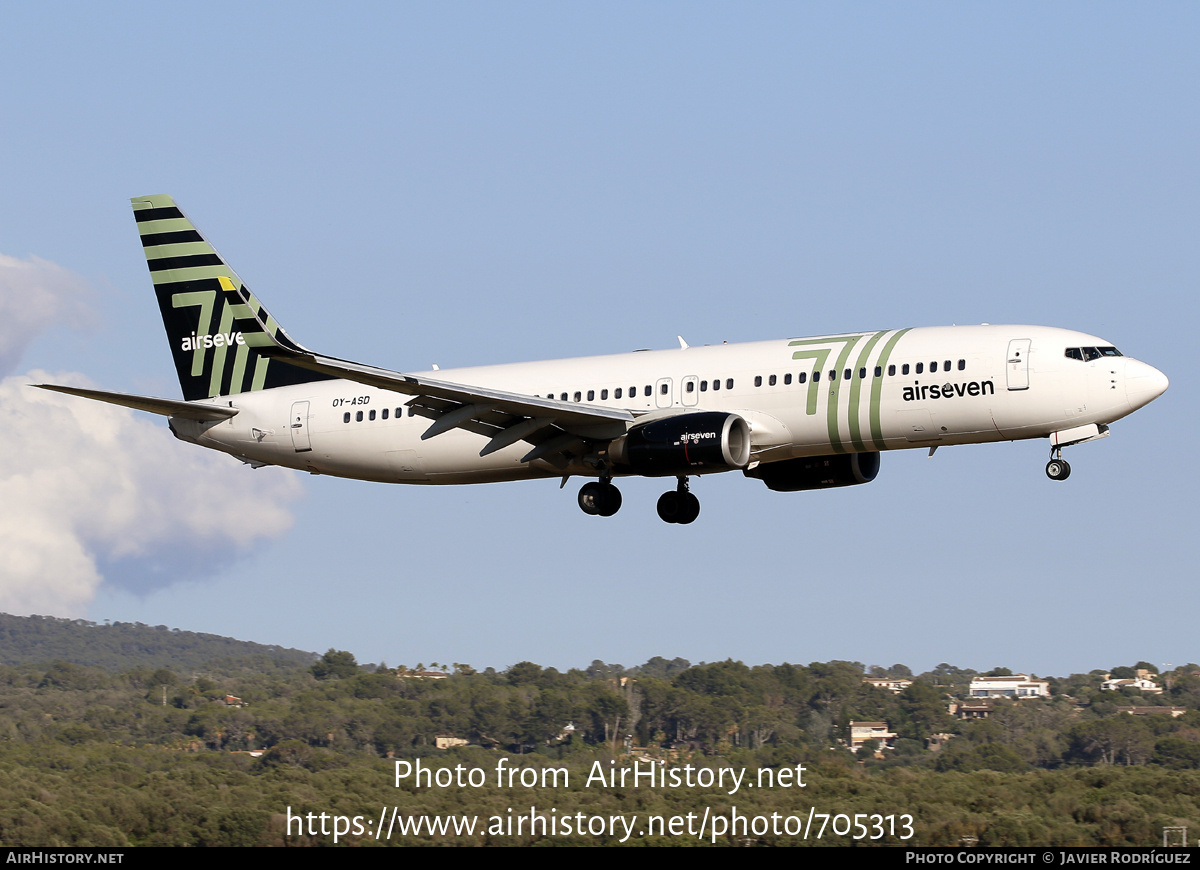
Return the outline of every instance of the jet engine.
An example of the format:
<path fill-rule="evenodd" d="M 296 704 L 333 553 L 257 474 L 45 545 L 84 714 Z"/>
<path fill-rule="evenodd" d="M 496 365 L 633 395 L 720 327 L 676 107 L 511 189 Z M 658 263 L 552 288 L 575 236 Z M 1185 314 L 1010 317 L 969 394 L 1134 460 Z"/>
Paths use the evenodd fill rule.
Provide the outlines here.
<path fill-rule="evenodd" d="M 761 464 L 743 472 L 748 477 L 760 479 L 773 491 L 790 492 L 855 485 L 871 482 L 877 476 L 880 466 L 880 454 L 876 452 L 808 457 Z"/>
<path fill-rule="evenodd" d="M 611 443 L 608 456 L 615 465 L 644 476 L 675 476 L 745 468 L 749 460 L 751 446 L 749 427 L 745 419 L 737 415 L 719 412 L 697 412 L 676 415 L 634 426 L 624 435 Z"/>

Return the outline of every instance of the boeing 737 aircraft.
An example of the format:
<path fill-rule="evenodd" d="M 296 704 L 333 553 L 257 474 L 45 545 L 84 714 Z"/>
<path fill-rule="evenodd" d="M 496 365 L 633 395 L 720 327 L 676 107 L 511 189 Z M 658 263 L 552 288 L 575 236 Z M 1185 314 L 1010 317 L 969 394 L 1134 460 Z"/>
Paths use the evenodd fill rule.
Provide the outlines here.
<path fill-rule="evenodd" d="M 611 516 L 622 504 L 614 479 L 625 476 L 677 477 L 678 485 L 658 499 L 658 515 L 667 522 L 689 524 L 699 516 L 699 501 L 689 490 L 689 477 L 736 470 L 776 491 L 789 492 L 868 483 L 877 476 L 882 451 L 1038 438 L 1050 439 L 1049 478 L 1063 481 L 1071 473 L 1060 449 L 1109 435 L 1109 425 L 1162 395 L 1169 383 L 1160 370 L 1122 354 L 1105 339 L 1064 329 L 1034 326 L 920 327 L 703 347 L 657 351 L 405 374 L 320 355 L 292 340 L 170 197 L 156 194 L 131 200 L 183 394 L 183 401 L 53 385 L 42 388 L 165 415 L 176 438 L 231 454 L 252 466 L 279 465 L 315 473 L 391 483 L 464 484 L 535 478 L 592 478 L 579 489 L 578 504 L 587 515 Z"/>

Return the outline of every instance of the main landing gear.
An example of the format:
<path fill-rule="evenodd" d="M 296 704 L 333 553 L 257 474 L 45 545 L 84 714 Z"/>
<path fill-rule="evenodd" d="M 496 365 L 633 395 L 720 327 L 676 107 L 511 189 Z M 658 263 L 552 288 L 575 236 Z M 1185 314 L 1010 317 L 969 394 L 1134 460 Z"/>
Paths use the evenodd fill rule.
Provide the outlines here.
<path fill-rule="evenodd" d="M 1051 458 L 1046 467 L 1046 474 L 1052 480 L 1056 480 L 1060 481 L 1068 478 L 1071 472 L 1070 466 L 1066 461 L 1061 458 L 1061 448 L 1057 447 L 1051 449 Z"/>
<path fill-rule="evenodd" d="M 696 520 L 700 512 L 700 502 L 689 490 L 687 477 L 680 476 L 676 491 L 668 491 L 659 498 L 657 505 L 657 511 L 661 519 L 668 523 L 689 524 Z M 621 508 L 622 498 L 620 491 L 611 483 L 611 479 L 603 479 L 587 483 L 579 490 L 578 499 L 579 506 L 586 514 L 606 517 L 614 515 Z"/>
<path fill-rule="evenodd" d="M 603 479 L 598 482 L 590 482 L 584 485 L 579 492 L 578 501 L 580 508 L 589 515 L 612 516 L 620 509 L 622 502 L 622 497 L 619 489 L 608 480 Z"/>
<path fill-rule="evenodd" d="M 700 512 L 700 504 L 698 498 L 689 491 L 687 477 L 681 476 L 676 490 L 664 493 L 657 502 L 657 512 L 662 520 L 669 523 L 684 524 L 690 524 L 697 518 Z"/>

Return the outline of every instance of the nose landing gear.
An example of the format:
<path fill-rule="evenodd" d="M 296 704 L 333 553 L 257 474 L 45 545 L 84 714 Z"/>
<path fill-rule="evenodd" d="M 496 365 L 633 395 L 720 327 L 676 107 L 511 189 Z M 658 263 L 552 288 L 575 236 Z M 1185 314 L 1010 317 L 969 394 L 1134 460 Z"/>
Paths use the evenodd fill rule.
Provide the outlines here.
<path fill-rule="evenodd" d="M 1061 448 L 1055 448 L 1051 449 L 1051 458 L 1046 467 L 1046 474 L 1050 479 L 1059 481 L 1067 479 L 1070 475 L 1071 469 L 1069 464 L 1061 458 Z"/>
<path fill-rule="evenodd" d="M 687 477 L 681 476 L 676 490 L 665 493 L 659 498 L 657 505 L 657 512 L 662 520 L 669 523 L 684 524 L 690 524 L 698 517 L 700 510 L 700 503 L 696 496 L 690 493 L 688 486 Z"/>

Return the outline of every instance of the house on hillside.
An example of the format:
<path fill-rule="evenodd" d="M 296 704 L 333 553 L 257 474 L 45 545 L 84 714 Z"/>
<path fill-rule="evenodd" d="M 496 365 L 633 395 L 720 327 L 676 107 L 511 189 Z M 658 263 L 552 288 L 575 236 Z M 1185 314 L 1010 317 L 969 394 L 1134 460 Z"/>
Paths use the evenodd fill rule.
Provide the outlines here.
<path fill-rule="evenodd" d="M 1033 679 L 1024 673 L 1008 676 L 978 676 L 972 679 L 969 689 L 969 697 L 974 698 L 1014 698 L 1019 699 L 1035 697 L 1050 697 L 1049 682 L 1045 680 Z"/>
<path fill-rule="evenodd" d="M 912 680 L 901 678 L 886 678 L 864 677 L 863 682 L 898 695 L 912 684 Z"/>
<path fill-rule="evenodd" d="M 892 748 L 897 737 L 895 733 L 891 732 L 886 722 L 862 722 L 850 721 L 849 726 L 850 737 L 849 744 L 852 751 L 857 752 L 867 740 L 876 740 L 881 747 Z"/>

